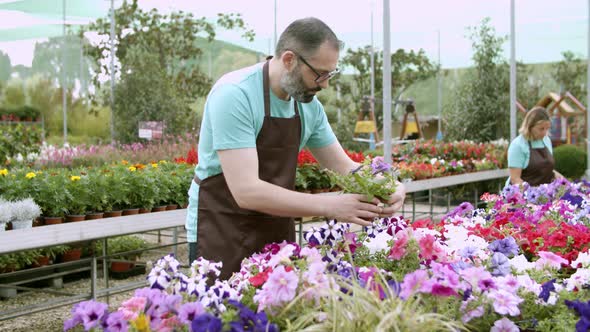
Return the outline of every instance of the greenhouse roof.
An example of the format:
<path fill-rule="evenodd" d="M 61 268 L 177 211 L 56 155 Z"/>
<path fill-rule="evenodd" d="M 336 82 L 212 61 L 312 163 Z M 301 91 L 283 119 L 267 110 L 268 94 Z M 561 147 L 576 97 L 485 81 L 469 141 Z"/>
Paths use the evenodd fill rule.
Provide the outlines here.
<path fill-rule="evenodd" d="M 65 4 L 65 16 L 66 24 L 70 26 L 83 25 L 99 17 L 103 17 L 107 15 L 109 10 L 110 2 L 102 0 L 0 0 L 0 42 L 40 38 L 57 36 L 62 34 L 63 13 Z"/>

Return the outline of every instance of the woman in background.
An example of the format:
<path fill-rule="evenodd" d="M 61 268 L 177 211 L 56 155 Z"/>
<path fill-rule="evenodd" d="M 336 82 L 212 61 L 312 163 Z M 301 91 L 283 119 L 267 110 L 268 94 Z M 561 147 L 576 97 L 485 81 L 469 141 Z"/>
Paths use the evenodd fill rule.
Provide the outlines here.
<path fill-rule="evenodd" d="M 546 183 L 550 183 L 557 177 L 563 177 L 559 173 L 554 170 L 554 162 L 551 139 L 547 136 L 551 126 L 550 118 L 546 109 L 542 107 L 535 107 L 526 114 L 518 135 L 510 144 L 508 151 L 509 183 L 513 185 L 526 182 L 533 186 L 537 186 Z"/>

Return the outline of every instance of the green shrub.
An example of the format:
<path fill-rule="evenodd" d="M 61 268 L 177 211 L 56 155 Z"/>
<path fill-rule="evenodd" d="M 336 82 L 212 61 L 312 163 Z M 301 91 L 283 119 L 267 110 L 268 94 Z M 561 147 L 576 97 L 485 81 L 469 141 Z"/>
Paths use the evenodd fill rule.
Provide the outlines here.
<path fill-rule="evenodd" d="M 564 176 L 570 179 L 577 179 L 582 177 L 585 173 L 587 160 L 587 153 L 582 149 L 573 145 L 562 145 L 557 147 L 552 151 L 555 159 L 555 169 Z"/>

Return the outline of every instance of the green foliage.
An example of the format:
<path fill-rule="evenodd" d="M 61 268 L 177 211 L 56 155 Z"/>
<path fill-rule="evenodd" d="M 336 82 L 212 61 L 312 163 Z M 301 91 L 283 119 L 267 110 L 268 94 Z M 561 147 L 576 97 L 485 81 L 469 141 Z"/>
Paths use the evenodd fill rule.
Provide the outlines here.
<path fill-rule="evenodd" d="M 37 126 L 27 125 L 16 123 L 16 125 L 0 125 L 0 164 L 3 164 L 7 162 L 8 158 L 13 158 L 20 154 L 25 160 L 28 155 L 35 153 L 39 153 L 41 141 L 41 128 Z"/>
<path fill-rule="evenodd" d="M 568 91 L 575 97 L 580 100 L 585 100 L 586 92 L 584 86 L 586 82 L 586 78 L 587 64 L 583 61 L 581 57 L 577 56 L 571 51 L 566 51 L 562 53 L 564 59 L 561 61 L 552 65 L 553 73 L 555 79 L 560 86 L 560 90 Z"/>
<path fill-rule="evenodd" d="M 87 42 L 76 35 L 69 34 L 65 36 L 51 37 L 48 41 L 35 43 L 34 55 L 31 68 L 35 75 L 41 75 L 52 79 L 63 85 L 63 80 L 65 75 L 65 86 L 69 88 L 73 88 L 77 80 L 80 84 L 83 92 L 87 91 L 89 77 L 92 69 L 87 57 L 82 55 L 82 45 Z"/>
<path fill-rule="evenodd" d="M 6 82 L 10 77 L 12 69 L 11 63 L 10 59 L 8 55 L 0 51 L 0 86 L 2 82 Z"/>
<path fill-rule="evenodd" d="M 107 238 L 107 255 L 112 255 L 125 252 L 143 249 L 145 249 L 149 247 L 148 243 L 142 238 L 138 236 L 130 235 L 123 236 L 112 238 Z M 102 251 L 103 241 L 97 241 L 96 246 L 97 253 L 102 256 Z M 135 259 L 136 256 L 140 256 L 140 253 L 130 254 L 129 258 Z"/>
<path fill-rule="evenodd" d="M 502 46 L 507 37 L 496 37 L 494 28 L 490 24 L 490 20 L 486 17 L 480 27 L 470 27 L 472 46 L 474 50 L 473 59 L 475 63 L 475 67 L 457 88 L 444 110 L 444 121 L 446 129 L 446 139 L 451 140 L 472 139 L 478 141 L 489 141 L 501 137 L 505 137 L 509 129 L 508 84 L 505 73 L 506 69 L 506 63 L 502 56 Z"/>
<path fill-rule="evenodd" d="M 16 108 L 25 105 L 26 101 L 26 97 L 24 87 L 24 80 L 17 78 L 8 81 L 4 87 L 2 97 L 0 101 L 4 108 Z"/>
<path fill-rule="evenodd" d="M 555 169 L 564 176 L 570 179 L 577 179 L 583 176 L 587 167 L 587 154 L 583 149 L 573 145 L 562 145 L 553 149 L 553 154 L 555 161 Z"/>
<path fill-rule="evenodd" d="M 402 49 L 399 49 L 391 55 L 391 67 L 393 98 L 395 100 L 409 87 L 415 83 L 426 79 L 435 75 L 437 71 L 438 67 L 429 60 L 422 49 L 417 52 L 412 50 L 408 52 Z M 336 78 L 333 83 L 341 85 L 342 93 L 351 96 L 355 112 L 361 108 L 362 97 L 370 95 L 371 86 L 370 85 L 370 45 L 356 50 L 348 49 L 342 61 L 343 65 L 351 66 L 355 71 L 353 78 L 353 82 L 349 82 L 340 78 Z M 382 99 L 382 76 L 383 56 L 381 51 L 376 51 L 374 57 L 375 79 L 375 99 L 378 100 Z M 382 127 L 382 104 L 375 104 L 375 110 L 378 127 Z"/>
<path fill-rule="evenodd" d="M 211 81 L 199 68 L 195 63 L 203 51 L 195 44 L 199 35 L 204 36 L 210 41 L 215 38 L 215 27 L 244 30 L 244 38 L 253 39 L 253 33 L 247 29 L 240 16 L 232 14 L 219 14 L 216 24 L 208 22 L 205 18 L 195 19 L 191 13 L 175 12 L 168 14 L 160 14 L 154 9 L 148 12 L 141 10 L 136 0 L 130 2 L 124 1 L 120 8 L 115 10 L 116 23 L 115 34 L 117 42 L 116 56 L 120 64 L 121 79 L 117 86 L 114 109 L 117 140 L 126 142 L 136 141 L 138 121 L 164 121 L 166 125 L 166 132 L 171 134 L 184 132 L 191 129 L 190 112 L 190 105 L 197 97 L 206 95 L 211 85 Z M 87 27 L 89 31 L 93 31 L 106 38 L 95 45 L 87 45 L 86 52 L 99 65 L 99 69 L 93 80 L 96 86 L 100 86 L 99 74 L 110 75 L 108 59 L 110 55 L 110 21 L 106 19 L 99 19 Z M 84 36 L 85 31 L 81 31 L 79 35 Z"/>
<path fill-rule="evenodd" d="M 365 287 L 341 278 L 337 280 L 342 289 L 347 289 L 349 293 L 355 296 L 345 295 L 337 288 L 325 290 L 331 294 L 314 306 L 305 301 L 305 291 L 297 297 L 276 316 L 278 322 L 283 322 L 284 326 L 280 326 L 281 330 L 292 331 L 454 331 L 467 330 L 464 326 L 450 317 L 440 314 L 425 305 L 423 298 L 411 298 L 405 301 L 398 298 L 388 286 L 378 286 L 386 284 L 383 276 L 379 276 L 375 288 Z M 382 300 L 378 294 L 379 289 L 385 292 Z M 439 302 L 439 310 L 443 301 L 438 298 Z M 310 291 L 318 291 L 311 288 Z M 449 301 L 454 299 L 445 299 Z"/>

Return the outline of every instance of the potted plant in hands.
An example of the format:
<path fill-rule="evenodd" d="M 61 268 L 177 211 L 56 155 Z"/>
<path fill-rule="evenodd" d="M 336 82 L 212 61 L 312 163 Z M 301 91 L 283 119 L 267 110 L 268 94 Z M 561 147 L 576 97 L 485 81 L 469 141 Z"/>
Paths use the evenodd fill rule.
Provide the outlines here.
<path fill-rule="evenodd" d="M 14 202 L 12 202 L 12 210 L 13 218 L 12 223 L 13 229 L 18 229 L 31 228 L 34 219 L 35 219 L 41 215 L 41 211 L 40 207 L 36 204 L 32 198 L 26 198 L 26 199 Z"/>

